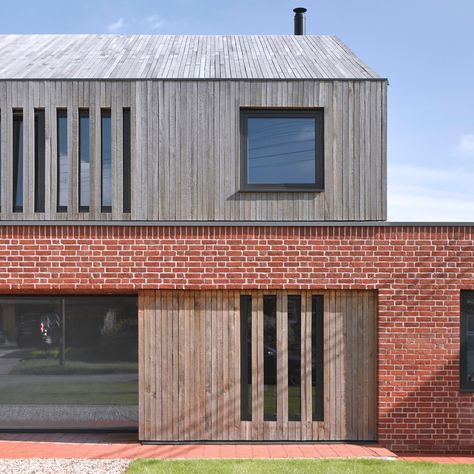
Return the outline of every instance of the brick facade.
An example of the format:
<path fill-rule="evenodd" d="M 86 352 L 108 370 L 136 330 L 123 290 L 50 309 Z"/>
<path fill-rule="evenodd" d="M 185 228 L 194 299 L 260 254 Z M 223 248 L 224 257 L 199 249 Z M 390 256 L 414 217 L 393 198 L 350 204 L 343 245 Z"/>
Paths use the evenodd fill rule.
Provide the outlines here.
<path fill-rule="evenodd" d="M 459 294 L 461 289 L 474 289 L 474 226 L 388 226 L 270 227 L 22 226 L 0 226 L 0 293 L 115 292 L 130 293 L 145 289 L 272 288 L 315 289 L 376 289 L 378 293 L 378 363 L 379 441 L 390 449 L 474 453 L 474 394 L 459 392 Z"/>

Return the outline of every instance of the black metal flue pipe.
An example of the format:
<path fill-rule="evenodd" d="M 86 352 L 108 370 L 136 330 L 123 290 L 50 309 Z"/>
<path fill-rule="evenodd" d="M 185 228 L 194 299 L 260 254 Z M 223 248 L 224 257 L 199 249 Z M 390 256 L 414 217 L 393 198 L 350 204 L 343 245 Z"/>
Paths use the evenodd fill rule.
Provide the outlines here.
<path fill-rule="evenodd" d="M 294 19 L 294 34 L 297 35 L 305 35 L 306 33 L 306 19 L 305 14 L 307 10 L 307 9 L 302 7 L 298 7 L 293 10 L 295 14 Z"/>

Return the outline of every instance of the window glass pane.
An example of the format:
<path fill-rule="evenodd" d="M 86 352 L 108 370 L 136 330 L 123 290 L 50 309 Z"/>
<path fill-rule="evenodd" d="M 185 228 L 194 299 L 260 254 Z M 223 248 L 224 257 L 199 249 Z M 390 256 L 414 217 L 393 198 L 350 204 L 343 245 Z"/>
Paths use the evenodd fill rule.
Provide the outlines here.
<path fill-rule="evenodd" d="M 252 408 L 251 404 L 252 396 L 252 372 L 251 343 L 252 333 L 251 329 L 252 323 L 252 300 L 250 295 L 240 295 L 240 321 L 241 343 L 241 421 L 252 421 Z"/>
<path fill-rule="evenodd" d="M 291 421 L 301 421 L 301 295 L 289 295 L 288 298 L 288 419 Z"/>
<path fill-rule="evenodd" d="M 79 170 L 79 209 L 82 211 L 88 211 L 90 203 L 90 139 L 89 116 L 89 110 L 80 110 L 79 113 Z"/>
<path fill-rule="evenodd" d="M 1 191 L 2 185 L 1 187 L 2 179 L 2 171 L 1 173 L 2 167 L 2 145 L 1 147 L 2 139 L 2 127 L 1 114 L 1 110 L 0 112 L 0 211 L 1 209 L 1 197 L 2 193 Z"/>
<path fill-rule="evenodd" d="M 311 333 L 312 355 L 312 417 L 313 421 L 323 421 L 324 417 L 323 394 L 324 377 L 323 373 L 324 361 L 324 347 L 323 320 L 324 314 L 323 295 L 312 295 L 312 318 Z"/>
<path fill-rule="evenodd" d="M 35 112 L 35 128 L 34 132 L 35 138 L 35 143 L 34 145 L 35 151 L 35 212 L 44 212 L 45 208 L 45 114 L 44 110 L 37 109 Z"/>
<path fill-rule="evenodd" d="M 124 108 L 123 111 L 123 212 L 131 212 L 131 123 L 130 108 Z"/>
<path fill-rule="evenodd" d="M 2 374 L 0 381 L 0 427 L 20 429 L 36 428 L 43 429 L 93 429 L 136 428 L 138 420 L 137 298 L 132 296 L 100 296 L 42 297 L 0 297 L 0 347 Z"/>
<path fill-rule="evenodd" d="M 67 121 L 67 110 L 57 110 L 57 182 L 58 189 L 57 194 L 57 205 L 58 211 L 63 212 L 67 211 L 68 201 L 68 176 L 69 172 L 68 167 Z"/>
<path fill-rule="evenodd" d="M 474 291 L 463 291 L 461 294 L 461 325 L 462 329 L 461 340 L 461 386 L 466 389 L 474 390 Z"/>
<path fill-rule="evenodd" d="M 264 421 L 275 421 L 277 418 L 277 348 L 276 342 L 277 338 L 276 321 L 276 296 L 272 295 L 265 295 L 263 298 L 264 322 L 264 403 Z"/>
<path fill-rule="evenodd" d="M 474 333 L 471 333 L 467 338 L 467 343 L 468 347 L 467 354 L 467 358 L 466 377 L 468 382 L 473 383 L 474 383 Z"/>
<path fill-rule="evenodd" d="M 272 118 L 256 117 L 249 117 L 247 127 L 248 151 L 247 149 L 248 184 L 315 184 L 316 152 L 315 144 L 316 124 L 316 118 L 296 118 L 276 117 Z"/>
<path fill-rule="evenodd" d="M 13 212 L 23 212 L 23 113 L 19 110 L 15 110 L 13 113 Z"/>
<path fill-rule="evenodd" d="M 112 164 L 111 141 L 112 140 L 111 133 L 111 114 L 110 110 L 101 110 L 101 168 L 102 184 L 101 188 L 102 192 L 102 212 L 110 212 L 112 207 Z"/>

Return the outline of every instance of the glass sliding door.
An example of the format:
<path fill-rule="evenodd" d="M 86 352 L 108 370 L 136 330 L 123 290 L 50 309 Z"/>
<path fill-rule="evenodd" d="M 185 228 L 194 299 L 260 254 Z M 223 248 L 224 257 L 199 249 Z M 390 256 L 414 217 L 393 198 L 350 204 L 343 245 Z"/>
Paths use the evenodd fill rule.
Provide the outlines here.
<path fill-rule="evenodd" d="M 0 429 L 14 428 L 19 429 L 105 429 L 136 428 L 138 423 L 138 347 L 137 324 L 137 298 L 133 296 L 87 296 L 59 297 L 35 296 L 21 297 L 0 297 Z"/>

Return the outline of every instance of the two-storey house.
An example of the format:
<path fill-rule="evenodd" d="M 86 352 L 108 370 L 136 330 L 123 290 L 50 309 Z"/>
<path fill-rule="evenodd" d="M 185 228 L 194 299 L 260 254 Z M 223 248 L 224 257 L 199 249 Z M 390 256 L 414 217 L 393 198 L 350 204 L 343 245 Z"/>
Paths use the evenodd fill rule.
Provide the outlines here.
<path fill-rule="evenodd" d="M 335 36 L 202 36 L 0 35 L 0 429 L 138 429 L 140 440 L 166 442 L 205 440 L 246 441 L 378 441 L 391 449 L 474 452 L 474 229 L 472 224 L 386 223 L 386 144 L 387 80 L 378 76 Z"/>

